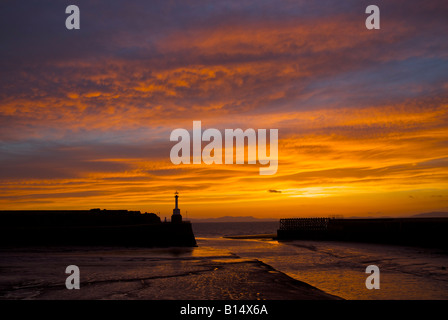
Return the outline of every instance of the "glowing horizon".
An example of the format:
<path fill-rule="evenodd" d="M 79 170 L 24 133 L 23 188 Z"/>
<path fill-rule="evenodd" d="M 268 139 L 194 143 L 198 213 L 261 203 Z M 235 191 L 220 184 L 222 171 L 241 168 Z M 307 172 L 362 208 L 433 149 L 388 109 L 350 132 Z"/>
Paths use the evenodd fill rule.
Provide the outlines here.
<path fill-rule="evenodd" d="M 162 218 L 171 214 L 173 207 L 173 192 L 180 191 L 179 208 L 191 218 L 217 217 L 227 215 L 273 218 L 338 215 L 351 216 L 400 216 L 433 211 L 448 211 L 448 42 L 446 38 L 446 3 L 438 0 L 423 8 L 417 1 L 393 1 L 379 4 L 383 14 L 381 30 L 365 30 L 363 9 L 369 4 L 352 0 L 345 4 L 326 2 L 319 6 L 303 1 L 292 2 L 223 1 L 211 7 L 200 1 L 196 4 L 137 1 L 131 5 L 119 0 L 105 8 L 95 3 L 79 1 L 82 19 L 80 31 L 64 30 L 64 4 L 53 5 L 33 3 L 25 13 L 13 3 L 6 6 L 2 41 L 0 111 L 0 210 L 61 209 L 125 209 L 159 213 Z M 279 161 L 277 174 L 271 176 L 258 176 L 259 165 L 173 165 L 170 161 L 170 132 L 178 127 L 191 130 L 192 120 L 201 120 L 204 128 L 279 129 Z"/>

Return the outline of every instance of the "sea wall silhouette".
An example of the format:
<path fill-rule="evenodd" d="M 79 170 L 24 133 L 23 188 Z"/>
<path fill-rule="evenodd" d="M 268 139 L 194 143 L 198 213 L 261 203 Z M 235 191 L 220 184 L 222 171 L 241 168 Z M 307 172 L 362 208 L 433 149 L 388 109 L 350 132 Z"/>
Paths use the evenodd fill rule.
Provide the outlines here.
<path fill-rule="evenodd" d="M 7 246 L 54 245 L 80 245 L 93 246 L 97 245 L 112 246 L 166 247 L 175 246 L 196 246 L 196 242 L 192 228 L 191 223 L 187 222 L 177 223 L 161 222 L 159 217 L 152 213 L 142 213 L 138 211 L 116 210 L 105 210 L 93 209 L 91 210 L 41 211 L 0 211 L 0 245 Z"/>
<path fill-rule="evenodd" d="M 290 240 L 294 239 L 311 240 L 327 240 L 350 241 L 405 245 L 431 247 L 448 249 L 448 218 L 389 218 L 367 219 L 343 219 L 321 218 L 293 218 L 291 219 L 280 219 L 280 226 L 277 232 L 277 238 L 280 240 Z"/>

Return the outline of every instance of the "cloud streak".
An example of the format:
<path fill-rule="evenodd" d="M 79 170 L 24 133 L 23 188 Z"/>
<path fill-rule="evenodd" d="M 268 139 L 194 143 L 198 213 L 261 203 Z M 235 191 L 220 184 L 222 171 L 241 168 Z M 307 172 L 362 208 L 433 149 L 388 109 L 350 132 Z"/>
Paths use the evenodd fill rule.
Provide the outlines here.
<path fill-rule="evenodd" d="M 82 28 L 76 33 L 64 30 L 64 5 L 46 1 L 28 1 L 26 11 L 22 2 L 7 2 L 0 7 L 5 16 L 0 22 L 3 49 L 0 53 L 0 186 L 3 192 L 0 203 L 3 208 L 61 208 L 97 206 L 167 209 L 166 194 L 182 186 L 186 203 L 201 215 L 208 215 L 206 205 L 217 204 L 224 215 L 229 210 L 253 211 L 262 216 L 280 215 L 272 210 L 282 208 L 298 215 L 304 210 L 317 213 L 337 207 L 342 215 L 350 211 L 362 215 L 367 205 L 377 205 L 379 196 L 386 207 L 375 211 L 398 214 L 418 209 L 439 210 L 446 208 L 446 168 L 448 112 L 448 43 L 446 36 L 446 1 L 432 1 L 423 7 L 418 1 L 390 1 L 381 4 L 382 29 L 371 33 L 364 26 L 366 2 L 302 1 L 221 1 L 212 5 L 199 0 L 192 3 L 157 1 L 110 1 L 106 7 L 102 1 L 80 1 Z M 200 120 L 206 128 L 279 128 L 279 174 L 263 179 L 255 175 L 259 169 L 252 166 L 173 166 L 169 161 L 169 132 L 180 127 L 191 130 L 192 120 Z M 411 205 L 398 194 L 421 194 L 419 205 Z M 311 202 L 316 197 L 328 199 L 322 202 Z M 432 192 L 443 197 L 429 197 Z M 350 208 L 338 198 L 352 204 Z"/>

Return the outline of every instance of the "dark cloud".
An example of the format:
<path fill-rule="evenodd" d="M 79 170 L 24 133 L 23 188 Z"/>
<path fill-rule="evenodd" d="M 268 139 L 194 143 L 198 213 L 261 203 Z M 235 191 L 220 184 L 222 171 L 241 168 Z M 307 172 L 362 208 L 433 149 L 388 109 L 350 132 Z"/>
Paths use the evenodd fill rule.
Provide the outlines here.
<path fill-rule="evenodd" d="M 279 182 L 278 188 L 284 190 L 298 186 L 352 184 L 361 182 L 384 185 L 396 179 L 412 185 L 419 182 L 444 179 L 446 137 L 442 133 L 448 122 L 446 111 L 448 80 L 447 4 L 445 0 L 433 0 L 422 5 L 420 1 L 380 0 L 376 3 L 381 8 L 381 30 L 369 31 L 364 28 L 366 0 L 332 1 L 283 0 L 279 1 L 205 1 L 126 0 L 28 1 L 17 0 L 0 2 L 0 36 L 2 40 L 0 55 L 0 178 L 3 183 L 4 199 L 50 203 L 50 199 L 81 198 L 126 199 L 126 195 L 140 199 L 156 198 L 158 193 L 170 191 L 175 183 L 190 191 L 213 191 L 218 184 L 242 187 L 248 180 L 253 190 L 253 179 L 246 175 L 259 170 L 251 166 L 173 167 L 169 161 L 169 132 L 176 127 L 191 129 L 191 120 L 203 120 L 203 127 L 279 127 L 281 152 L 287 156 L 280 161 L 279 174 L 265 180 Z M 69 31 L 65 29 L 65 6 L 77 4 L 81 11 L 81 30 Z M 273 194 L 282 192 L 260 182 L 259 189 Z M 26 184 L 33 179 L 39 180 L 34 187 Z M 214 199 L 229 199 L 224 192 Z M 344 165 L 332 161 L 347 159 Z M 302 169 L 302 159 L 308 161 Z M 238 193 L 238 200 L 246 195 Z"/>
<path fill-rule="evenodd" d="M 54 143 L 24 142 L 13 144 L 0 145 L 0 180 L 5 181 L 17 179 L 58 179 L 83 178 L 91 174 L 106 173 L 119 175 L 137 168 L 132 162 L 133 158 L 142 161 L 157 161 L 169 157 L 169 145 L 152 144 L 132 145 L 97 143 L 92 143 L 77 145 L 60 144 Z"/>

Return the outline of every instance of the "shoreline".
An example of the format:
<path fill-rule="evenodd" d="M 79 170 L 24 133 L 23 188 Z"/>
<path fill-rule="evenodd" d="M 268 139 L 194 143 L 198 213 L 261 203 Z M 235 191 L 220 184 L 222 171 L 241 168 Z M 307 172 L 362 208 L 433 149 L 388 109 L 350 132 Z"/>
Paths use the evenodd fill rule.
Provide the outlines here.
<path fill-rule="evenodd" d="M 0 281 L 0 300 L 19 300 L 23 299 L 42 300 L 200 300 L 343 300 L 306 283 L 295 279 L 257 259 L 245 259 L 230 253 L 207 248 L 172 248 L 148 250 L 141 248 L 110 247 L 106 248 L 96 247 L 85 248 L 75 247 L 65 247 L 46 249 L 41 247 L 4 250 L 0 252 L 0 267 L 2 271 L 2 277 Z M 80 290 L 66 290 L 65 285 L 66 276 L 65 267 L 71 264 L 79 265 L 81 277 Z"/>

